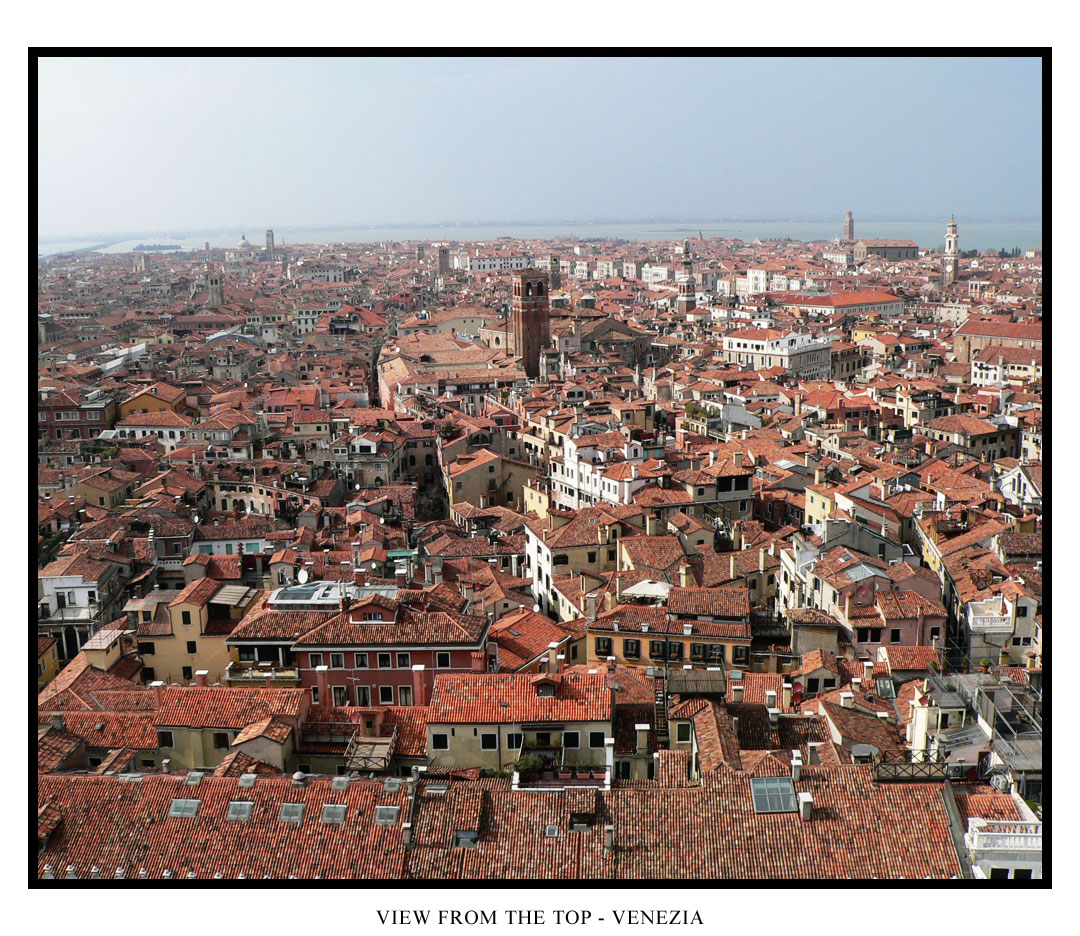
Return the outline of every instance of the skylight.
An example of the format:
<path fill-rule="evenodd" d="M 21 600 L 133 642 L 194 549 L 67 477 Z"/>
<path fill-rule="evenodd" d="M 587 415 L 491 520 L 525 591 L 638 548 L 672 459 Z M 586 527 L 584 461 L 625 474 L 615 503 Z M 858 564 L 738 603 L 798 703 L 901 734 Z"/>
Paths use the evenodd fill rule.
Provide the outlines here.
<path fill-rule="evenodd" d="M 396 825 L 400 811 L 400 807 L 394 806 L 378 806 L 375 811 L 375 824 L 389 826 Z"/>
<path fill-rule="evenodd" d="M 476 848 L 478 841 L 478 831 L 460 830 L 455 832 L 454 848 Z"/>
<path fill-rule="evenodd" d="M 302 820 L 304 811 L 304 804 L 300 803 L 283 803 L 279 815 L 279 821 L 286 822 L 293 822 L 300 824 Z"/>
<path fill-rule="evenodd" d="M 550 824 L 546 826 L 546 837 L 555 838 L 558 836 L 559 826 L 554 824 Z"/>
<path fill-rule="evenodd" d="M 321 820 L 324 824 L 332 824 L 341 825 L 344 821 L 347 809 L 346 804 L 325 804 L 322 809 Z"/>
<path fill-rule="evenodd" d="M 253 809 L 253 803 L 246 801 L 234 801 L 229 803 L 226 815 L 226 820 L 245 821 L 250 819 Z"/>
<path fill-rule="evenodd" d="M 168 814 L 171 817 L 177 817 L 194 818 L 197 814 L 201 804 L 201 800 L 197 799 L 173 799 Z"/>
<path fill-rule="evenodd" d="M 784 777 L 751 778 L 751 791 L 755 813 L 798 812 L 797 800 L 792 780 Z"/>

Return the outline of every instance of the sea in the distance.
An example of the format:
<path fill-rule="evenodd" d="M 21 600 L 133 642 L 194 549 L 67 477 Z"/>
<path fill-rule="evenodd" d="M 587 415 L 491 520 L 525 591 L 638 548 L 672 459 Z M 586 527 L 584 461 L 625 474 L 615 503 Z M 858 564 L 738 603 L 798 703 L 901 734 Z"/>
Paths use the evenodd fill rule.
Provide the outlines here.
<path fill-rule="evenodd" d="M 505 237 L 528 239 L 617 239 L 631 241 L 679 240 L 699 235 L 748 241 L 788 237 L 799 242 L 829 240 L 841 235 L 841 223 L 826 221 L 718 221 L 714 222 L 514 224 L 473 227 L 463 225 L 377 228 L 302 229 L 275 228 L 276 243 L 314 245 L 395 241 L 482 241 Z M 202 248 L 207 241 L 215 248 L 234 247 L 244 233 L 255 246 L 264 243 L 264 229 L 194 233 L 144 232 L 134 239 L 112 240 L 106 235 L 93 239 L 39 238 L 38 253 L 47 255 L 96 247 L 101 253 L 124 253 L 141 243 L 174 243 L 187 250 Z M 965 222 L 958 218 L 960 247 L 966 250 L 1029 249 L 1042 247 L 1042 221 Z M 943 245 L 946 221 L 855 221 L 855 238 L 908 239 L 926 249 Z"/>

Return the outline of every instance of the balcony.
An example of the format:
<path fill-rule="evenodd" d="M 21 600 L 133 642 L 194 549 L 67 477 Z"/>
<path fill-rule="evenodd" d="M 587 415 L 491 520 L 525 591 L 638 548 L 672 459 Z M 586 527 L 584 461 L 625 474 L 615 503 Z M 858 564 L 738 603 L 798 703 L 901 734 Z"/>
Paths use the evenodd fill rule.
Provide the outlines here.
<path fill-rule="evenodd" d="M 276 683 L 293 683 L 299 685 L 300 675 L 298 667 L 283 667 L 271 665 L 247 665 L 231 663 L 227 666 L 225 678 L 227 684 L 252 687 L 264 684 L 267 678 Z"/>
<path fill-rule="evenodd" d="M 1007 634 L 1012 632 L 1013 628 L 1011 616 L 1007 615 L 981 614 L 969 613 L 968 618 L 969 627 L 972 631 L 980 633 L 1000 633 Z"/>
<path fill-rule="evenodd" d="M 1029 853 L 1027 860 L 1035 860 L 1031 853 L 1041 855 L 1042 845 L 1042 822 L 1008 821 L 994 821 L 978 818 L 970 818 L 968 822 L 968 830 L 965 836 L 965 844 L 973 855 L 989 852 Z"/>

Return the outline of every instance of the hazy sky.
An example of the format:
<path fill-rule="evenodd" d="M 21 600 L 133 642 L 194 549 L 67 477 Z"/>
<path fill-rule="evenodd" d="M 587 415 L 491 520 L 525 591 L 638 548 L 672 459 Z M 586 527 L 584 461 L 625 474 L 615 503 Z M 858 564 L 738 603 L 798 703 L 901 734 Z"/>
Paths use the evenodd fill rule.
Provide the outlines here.
<path fill-rule="evenodd" d="M 451 221 L 669 218 L 834 219 L 850 208 L 857 219 L 930 219 L 954 213 L 967 219 L 1041 218 L 1042 110 L 1041 63 L 1035 59 L 949 59 L 332 59 L 44 59 L 39 62 L 39 231 L 43 235 L 229 227 L 246 228 Z"/>

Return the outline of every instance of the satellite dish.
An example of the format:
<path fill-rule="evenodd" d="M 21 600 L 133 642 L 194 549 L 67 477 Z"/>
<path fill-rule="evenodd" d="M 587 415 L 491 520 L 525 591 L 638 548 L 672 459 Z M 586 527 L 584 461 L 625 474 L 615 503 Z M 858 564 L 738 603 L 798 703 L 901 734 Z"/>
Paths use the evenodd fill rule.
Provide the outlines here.
<path fill-rule="evenodd" d="M 308 580 L 308 573 L 306 569 L 300 569 L 297 575 L 297 580 L 301 585 L 305 584 Z"/>
<path fill-rule="evenodd" d="M 540 608 L 539 604 L 534 604 L 532 609 L 534 613 L 539 613 L 540 609 Z"/>
<path fill-rule="evenodd" d="M 357 482 L 354 486 L 354 490 L 358 490 L 357 491 L 361 489 L 361 485 L 358 483 Z"/>
<path fill-rule="evenodd" d="M 200 521 L 200 517 L 196 514 L 192 516 L 193 523 L 197 525 Z"/>
<path fill-rule="evenodd" d="M 379 521 L 380 525 L 384 524 L 385 523 L 385 519 L 384 517 L 380 517 Z"/>

